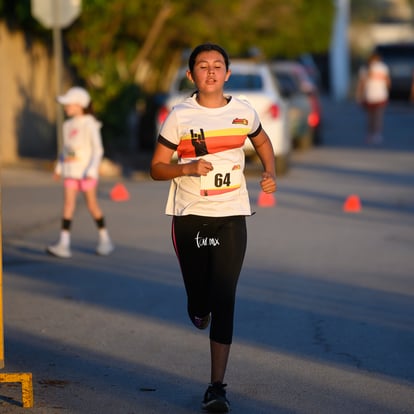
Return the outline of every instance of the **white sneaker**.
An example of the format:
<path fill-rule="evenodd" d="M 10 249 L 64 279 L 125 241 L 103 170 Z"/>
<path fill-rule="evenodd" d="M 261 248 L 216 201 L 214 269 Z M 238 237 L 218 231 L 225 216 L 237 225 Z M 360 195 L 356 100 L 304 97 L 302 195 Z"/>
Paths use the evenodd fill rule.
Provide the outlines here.
<path fill-rule="evenodd" d="M 68 245 L 64 245 L 60 243 L 56 243 L 58 244 L 48 246 L 47 248 L 47 252 L 52 255 L 61 258 L 71 258 L 72 254 L 69 246 Z"/>
<path fill-rule="evenodd" d="M 108 240 L 100 240 L 96 249 L 96 253 L 99 255 L 104 256 L 106 256 L 113 252 L 114 248 L 115 248 L 110 239 L 106 239 Z"/>

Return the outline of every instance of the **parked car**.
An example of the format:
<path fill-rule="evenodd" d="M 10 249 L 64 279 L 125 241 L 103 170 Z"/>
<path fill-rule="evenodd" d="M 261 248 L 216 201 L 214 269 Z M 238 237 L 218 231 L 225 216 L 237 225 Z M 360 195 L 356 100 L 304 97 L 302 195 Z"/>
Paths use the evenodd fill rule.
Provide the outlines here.
<path fill-rule="evenodd" d="M 302 53 L 297 59 L 297 60 L 305 69 L 310 79 L 318 89 L 320 89 L 322 85 L 322 78 L 320 70 L 317 65 L 315 61 L 315 59 L 313 55 L 309 53 Z"/>
<path fill-rule="evenodd" d="M 321 125 L 322 121 L 322 110 L 318 88 L 308 74 L 303 65 L 295 61 L 276 61 L 271 64 L 272 72 L 282 86 L 283 82 L 286 88 L 284 92 L 291 108 L 290 112 L 291 124 L 293 129 L 292 133 L 296 145 L 302 148 L 307 147 L 313 144 L 317 145 L 322 143 Z M 306 116 L 306 125 L 303 125 L 303 116 Z M 303 102 L 307 99 L 307 103 Z"/>
<path fill-rule="evenodd" d="M 289 134 L 287 104 L 282 96 L 277 83 L 272 74 L 268 64 L 249 61 L 235 61 L 230 64 L 231 75 L 225 86 L 225 94 L 248 100 L 258 113 L 263 127 L 268 134 L 272 142 L 276 161 L 276 174 L 284 174 L 288 171 L 291 150 L 292 146 Z M 171 86 L 168 97 L 164 105 L 158 112 L 158 130 L 173 106 L 189 96 L 194 92 L 194 86 L 185 75 L 187 68 L 182 67 L 178 72 Z M 246 139 L 244 149 L 247 158 L 255 156 L 255 152 L 250 140 Z"/>
<path fill-rule="evenodd" d="M 294 148 L 305 149 L 313 145 L 313 128 L 309 125 L 308 118 L 311 112 L 312 108 L 307 94 L 303 93 L 298 82 L 297 78 L 291 70 L 284 65 L 274 64 L 272 67 L 273 74 L 275 75 L 280 87 L 282 94 L 282 96 L 286 98 L 288 105 L 289 130 L 293 141 Z"/>
<path fill-rule="evenodd" d="M 384 62 L 389 66 L 391 82 L 390 97 L 393 98 L 408 99 L 410 96 L 411 86 L 413 81 L 414 69 L 414 43 L 410 43 L 396 43 L 380 44 L 375 47 L 374 51 L 379 54 Z"/>

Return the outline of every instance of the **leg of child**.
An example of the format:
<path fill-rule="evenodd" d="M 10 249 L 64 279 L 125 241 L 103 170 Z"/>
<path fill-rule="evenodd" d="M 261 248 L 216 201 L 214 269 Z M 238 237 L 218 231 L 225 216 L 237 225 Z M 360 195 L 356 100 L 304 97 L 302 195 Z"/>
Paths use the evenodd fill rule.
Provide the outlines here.
<path fill-rule="evenodd" d="M 63 213 L 63 217 L 61 235 L 61 241 L 64 245 L 66 242 L 69 247 L 70 245 L 70 229 L 76 206 L 76 202 L 78 191 L 78 189 L 73 187 L 65 186 L 64 189 L 64 198 Z"/>
<path fill-rule="evenodd" d="M 59 240 L 56 244 L 47 247 L 47 252 L 55 256 L 62 258 L 69 258 L 72 256 L 70 248 L 70 231 L 73 217 L 76 205 L 76 201 L 78 189 L 74 185 L 70 185 L 69 184 L 64 186 L 64 193 L 63 216 L 62 223 Z"/>
<path fill-rule="evenodd" d="M 114 247 L 109 236 L 105 223 L 103 213 L 99 205 L 97 197 L 97 186 L 95 185 L 90 188 L 84 190 L 84 194 L 87 206 L 90 213 L 97 225 L 99 234 L 99 240 L 98 245 L 96 251 L 99 255 L 109 255 L 114 249 Z"/>

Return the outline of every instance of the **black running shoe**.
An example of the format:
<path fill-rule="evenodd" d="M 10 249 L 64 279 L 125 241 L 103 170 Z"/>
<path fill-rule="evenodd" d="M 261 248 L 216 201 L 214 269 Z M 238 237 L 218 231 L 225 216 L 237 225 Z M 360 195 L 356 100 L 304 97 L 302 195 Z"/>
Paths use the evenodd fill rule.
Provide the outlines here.
<path fill-rule="evenodd" d="M 228 413 L 230 406 L 230 404 L 226 397 L 226 392 L 225 388 L 227 384 L 223 384 L 219 381 L 209 385 L 205 393 L 202 408 L 208 412 L 219 413 Z"/>
<path fill-rule="evenodd" d="M 206 329 L 209 325 L 211 317 L 210 314 L 205 315 L 207 316 L 203 316 L 205 317 L 190 316 L 192 322 L 198 329 L 202 330 Z"/>
<path fill-rule="evenodd" d="M 201 330 L 205 329 L 209 326 L 211 318 L 211 314 L 209 313 L 206 315 L 202 317 L 195 316 L 193 312 L 191 312 L 189 307 L 187 307 L 187 311 L 190 318 L 190 319 L 194 325 L 196 327 Z"/>

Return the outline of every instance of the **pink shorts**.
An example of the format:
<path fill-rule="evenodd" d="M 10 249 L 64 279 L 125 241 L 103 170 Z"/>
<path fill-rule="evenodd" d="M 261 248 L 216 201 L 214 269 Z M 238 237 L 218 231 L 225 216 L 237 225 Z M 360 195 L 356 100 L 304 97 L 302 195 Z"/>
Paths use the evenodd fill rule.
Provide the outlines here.
<path fill-rule="evenodd" d="M 96 187 L 97 185 L 98 180 L 96 179 L 91 178 L 79 179 L 68 178 L 64 179 L 64 186 L 65 188 L 74 189 L 80 191 L 85 192 L 92 189 Z"/>

